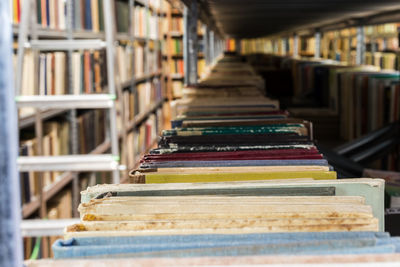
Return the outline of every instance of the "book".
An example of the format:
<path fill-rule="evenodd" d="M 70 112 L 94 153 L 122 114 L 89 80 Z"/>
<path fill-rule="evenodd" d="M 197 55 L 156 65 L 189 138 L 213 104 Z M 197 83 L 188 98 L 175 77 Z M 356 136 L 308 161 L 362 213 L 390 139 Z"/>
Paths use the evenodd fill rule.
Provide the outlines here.
<path fill-rule="evenodd" d="M 172 174 L 156 173 L 148 173 L 134 172 L 130 174 L 130 183 L 173 183 L 196 182 L 214 182 L 237 181 L 267 180 L 270 179 L 293 179 L 302 178 L 325 179 L 336 179 L 336 172 L 330 171 L 298 171 L 288 172 L 284 171 L 280 172 L 243 172 L 240 171 L 232 173 L 196 173 L 194 174 L 177 172 Z"/>

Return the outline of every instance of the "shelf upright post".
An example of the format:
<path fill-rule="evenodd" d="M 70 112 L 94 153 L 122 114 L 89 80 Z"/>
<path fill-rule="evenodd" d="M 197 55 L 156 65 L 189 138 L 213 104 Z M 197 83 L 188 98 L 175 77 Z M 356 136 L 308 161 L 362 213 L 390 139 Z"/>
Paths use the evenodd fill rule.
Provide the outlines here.
<path fill-rule="evenodd" d="M 348 43 L 349 50 L 348 48 L 347 55 L 347 62 L 350 63 L 351 63 L 351 51 L 352 41 L 352 37 L 350 33 L 347 39 Z"/>
<path fill-rule="evenodd" d="M 293 39 L 293 56 L 294 58 L 298 58 L 299 56 L 299 38 L 298 34 L 294 34 Z"/>
<path fill-rule="evenodd" d="M 274 54 L 276 55 L 278 52 L 278 48 L 275 37 L 273 40 L 272 38 L 273 53 Z"/>
<path fill-rule="evenodd" d="M 217 58 L 220 54 L 220 48 L 221 50 L 220 43 L 220 39 L 218 35 L 217 34 L 216 43 L 216 49 L 217 51 L 216 56 Z"/>
<path fill-rule="evenodd" d="M 361 25 L 357 27 L 357 38 L 356 57 L 356 63 L 357 65 L 361 65 L 364 64 L 365 56 L 365 40 L 364 27 Z"/>
<path fill-rule="evenodd" d="M 150 71 L 150 66 L 149 62 L 150 62 L 149 58 L 150 50 L 150 39 L 149 35 L 150 33 L 148 25 L 149 25 L 150 8 L 149 7 L 149 0 L 145 0 L 145 11 L 146 9 L 145 16 L 145 24 L 147 25 L 146 29 L 146 33 L 145 40 L 146 40 L 145 45 L 145 55 L 146 60 L 145 69 L 145 78 L 146 76 L 148 80 L 149 79 Z"/>
<path fill-rule="evenodd" d="M 237 38 L 235 38 L 235 46 L 236 52 L 239 56 L 241 53 L 241 39 Z"/>
<path fill-rule="evenodd" d="M 206 64 L 208 67 L 209 65 L 211 60 L 210 59 L 210 45 L 209 41 L 210 37 L 210 31 L 208 26 L 206 24 L 205 27 L 205 33 L 203 39 L 204 53 Z"/>
<path fill-rule="evenodd" d="M 315 59 L 319 59 L 321 54 L 321 33 L 318 28 L 315 33 L 315 50 L 314 57 Z"/>
<path fill-rule="evenodd" d="M 172 43 L 171 33 L 172 31 L 172 7 L 170 3 L 169 4 L 167 10 L 167 14 L 166 18 L 168 27 L 168 30 L 166 34 L 166 41 L 165 39 L 166 44 L 167 62 L 167 66 L 171 66 L 172 60 L 172 56 L 170 52 L 171 51 Z M 171 73 L 167 73 L 167 91 L 168 99 L 171 100 L 173 99 L 172 84 L 172 82 Z"/>
<path fill-rule="evenodd" d="M 215 59 L 215 40 L 214 31 L 210 31 L 209 36 L 209 51 L 210 59 L 210 63 L 213 63 Z"/>
<path fill-rule="evenodd" d="M 126 44 L 132 49 L 131 54 L 131 61 L 132 63 L 130 84 L 128 89 L 133 95 L 135 91 L 135 49 L 134 45 L 135 41 L 134 30 L 134 20 L 135 22 L 134 16 L 135 12 L 133 12 L 134 8 L 134 0 L 129 0 L 128 5 L 129 6 L 128 29 L 129 42 Z M 120 110 L 119 110 L 121 117 L 122 124 L 121 127 L 121 139 L 123 145 L 127 143 L 127 129 L 126 125 L 129 123 L 129 114 L 126 114 L 126 110 L 128 110 L 125 105 L 130 105 L 124 102 L 123 92 L 123 88 L 119 84 L 118 91 L 120 102 Z M 128 155 L 127 149 L 121 149 L 121 161 L 123 159 L 128 168 L 129 168 Z M 123 175 L 124 177 L 121 179 L 126 179 L 128 173 L 124 172 Z"/>
<path fill-rule="evenodd" d="M 215 60 L 219 55 L 220 51 L 218 50 L 220 49 L 219 44 L 219 38 L 217 34 L 215 37 Z"/>
<path fill-rule="evenodd" d="M 197 1 L 192 0 L 189 7 L 185 6 L 184 9 L 184 54 L 185 76 L 185 84 L 188 85 L 196 84 L 198 77 L 197 63 L 198 59 L 198 41 L 197 30 L 198 10 Z"/>
<path fill-rule="evenodd" d="M 220 56 L 224 48 L 223 47 L 225 46 L 222 45 L 222 41 L 220 37 L 218 37 L 218 56 Z"/>
<path fill-rule="evenodd" d="M 17 84 L 18 88 L 16 92 L 20 95 L 22 88 L 23 69 L 24 47 L 28 40 L 27 36 L 29 28 L 31 32 L 31 41 L 35 41 L 39 39 L 37 31 L 37 20 L 35 14 L 37 14 L 37 8 L 36 1 L 26 0 L 23 3 L 20 26 L 20 33 L 18 43 L 19 47 L 18 54 L 18 63 L 22 63 L 19 66 L 17 78 L 18 82 Z M 36 152 L 38 156 L 43 155 L 43 122 L 41 114 L 42 110 L 39 108 L 34 108 L 35 120 L 35 135 L 37 142 Z M 47 215 L 47 205 L 44 193 L 44 172 L 38 172 L 37 176 L 39 191 L 39 199 L 40 205 L 39 212 L 40 218 L 44 219 Z M 34 87 L 35 94 L 39 94 L 39 70 L 37 63 L 39 60 L 39 50 L 32 48 L 33 59 L 35 63 L 33 66 L 33 82 L 32 86 Z M 43 257 L 49 257 L 47 248 L 49 240 L 47 238 L 43 238 L 41 245 L 43 250 Z"/>
<path fill-rule="evenodd" d="M 2 39 L 0 43 L 0 116 L 2 124 L 0 128 L 0 183 L 2 188 L 1 192 L 0 219 L 0 266 L 22 266 L 23 254 L 21 233 L 19 227 L 21 219 L 19 176 L 17 170 L 17 150 L 18 144 L 17 111 L 16 104 L 14 100 L 14 92 L 13 79 L 9 79 L 13 76 L 13 70 L 11 54 L 12 48 L 11 16 L 10 9 L 10 1 L 0 1 L 0 35 Z"/>
<path fill-rule="evenodd" d="M 282 55 L 285 56 L 287 55 L 289 51 L 288 46 L 289 42 L 287 37 L 283 37 L 282 40 Z"/>
<path fill-rule="evenodd" d="M 78 154 L 78 142 L 79 138 L 77 126 L 77 113 L 76 109 L 71 109 L 68 114 L 68 118 L 70 125 L 70 140 L 71 154 Z M 78 208 L 80 202 L 79 185 L 79 177 L 78 173 L 74 172 L 71 175 L 73 176 L 72 183 L 72 212 L 73 217 L 79 217 Z M 67 0 L 67 24 L 66 22 L 67 38 L 69 40 L 73 40 L 73 20 L 74 4 L 72 0 Z M 68 90 L 69 94 L 73 94 L 74 90 L 73 85 L 74 83 L 72 73 L 73 73 L 72 64 L 68 64 L 68 75 L 67 79 L 68 83 Z M 72 48 L 67 51 L 68 62 L 72 62 Z"/>
<path fill-rule="evenodd" d="M 222 55 L 224 53 L 226 46 L 225 47 L 226 42 L 227 41 L 221 38 L 220 39 L 220 55 Z"/>
<path fill-rule="evenodd" d="M 333 43 L 333 58 L 331 59 L 338 61 L 340 61 L 340 58 L 338 56 L 338 52 L 337 54 L 338 48 L 338 44 L 337 46 L 338 38 L 338 32 L 334 32 Z"/>
<path fill-rule="evenodd" d="M 105 35 L 106 45 L 108 84 L 109 94 L 116 95 L 115 76 L 115 48 L 114 50 L 115 42 L 115 36 L 116 28 L 114 22 L 114 9 L 111 0 L 104 0 L 103 3 L 104 12 L 109 14 L 104 16 Z M 109 117 L 110 121 L 110 129 L 111 153 L 115 156 L 119 157 L 119 151 L 118 134 L 116 118 L 117 116 L 116 106 L 115 104 L 109 109 L 110 115 Z M 120 183 L 120 179 L 119 170 L 113 170 L 113 183 L 118 184 Z"/>
<path fill-rule="evenodd" d="M 375 58 L 374 56 L 377 51 L 377 44 L 375 44 L 375 26 L 372 31 L 371 38 L 370 36 L 371 49 L 372 65 L 375 65 Z"/>

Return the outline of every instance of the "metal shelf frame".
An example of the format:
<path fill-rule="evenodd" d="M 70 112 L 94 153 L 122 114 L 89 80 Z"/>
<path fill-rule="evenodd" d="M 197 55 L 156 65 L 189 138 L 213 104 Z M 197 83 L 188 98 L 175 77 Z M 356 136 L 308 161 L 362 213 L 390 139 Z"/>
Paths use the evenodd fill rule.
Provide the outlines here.
<path fill-rule="evenodd" d="M 20 108 L 27 107 L 33 107 L 39 109 L 104 109 L 113 108 L 116 96 L 112 94 L 86 94 L 84 95 L 46 95 L 24 96 L 20 96 L 16 97 L 17 106 Z"/>
<path fill-rule="evenodd" d="M 77 172 L 86 171 L 111 171 L 115 173 L 125 169 L 119 163 L 118 151 L 112 148 L 128 131 L 123 125 L 122 133 L 111 133 L 108 140 L 99 146 L 88 155 L 70 155 L 49 157 L 45 156 L 25 157 L 18 158 L 19 171 L 57 171 L 64 172 L 51 184 L 43 188 L 38 196 L 32 196 L 31 201 L 22 205 L 22 214 L 25 219 L 39 210 L 42 218 L 46 213 L 46 203 L 72 181 L 74 189 L 77 183 Z M 71 112 L 72 120 L 76 122 L 76 109 L 110 109 L 112 113 L 116 112 L 115 100 L 121 97 L 122 89 L 129 86 L 134 91 L 137 83 L 144 82 L 163 75 L 161 71 L 132 79 L 123 83 L 118 83 L 118 74 L 115 70 L 108 68 L 108 75 L 114 77 L 114 72 L 117 78 L 115 83 L 108 84 L 107 88 L 110 94 L 85 95 L 19 96 L 15 98 L 18 107 L 35 107 L 36 113 L 20 119 L 19 127 L 22 129 L 33 125 L 41 128 L 44 120 L 52 118 L 68 112 Z M 146 52 L 149 53 L 149 42 L 154 42 L 155 50 L 159 49 L 160 40 L 147 37 L 143 39 L 133 37 L 133 28 L 128 34 L 122 33 L 117 33 L 116 38 L 110 35 L 110 18 L 105 18 L 106 33 L 97 33 L 85 31 L 76 32 L 69 29 L 63 31 L 38 28 L 29 33 L 17 24 L 13 26 L 14 34 L 21 32 L 32 39 L 30 44 L 23 40 L 19 42 L 19 49 L 28 48 L 38 51 L 55 51 L 66 50 L 69 54 L 74 50 L 107 48 L 107 56 L 114 55 L 107 40 L 144 41 L 146 46 Z M 21 232 L 23 237 L 62 235 L 65 226 L 78 222 L 77 218 L 69 220 L 24 220 L 21 225 Z M 164 99 L 157 101 L 144 113 L 137 116 L 133 122 L 132 129 L 136 127 L 148 117 L 162 107 Z M 147 9 L 153 13 L 165 15 L 159 10 L 150 6 L 148 1 L 142 1 Z M 41 140 L 43 134 L 42 130 L 35 130 Z M 97 40 L 74 40 L 74 39 L 94 38 Z M 111 125 L 109 129 L 116 129 L 116 125 Z M 137 1 L 129 0 L 131 6 Z M 112 154 L 103 154 L 111 149 Z M 107 62 L 114 62 L 108 57 Z M 140 153 L 147 152 L 150 147 Z M 47 245 L 43 239 L 43 247 Z M 47 38 L 51 40 L 42 40 Z"/>
<path fill-rule="evenodd" d="M 73 219 L 65 219 L 43 220 L 38 219 L 28 220 L 23 220 L 20 225 L 20 228 L 22 237 L 36 237 L 57 236 L 61 236 L 64 234 L 64 230 L 67 226 L 81 222 L 79 218 L 75 218 Z"/>

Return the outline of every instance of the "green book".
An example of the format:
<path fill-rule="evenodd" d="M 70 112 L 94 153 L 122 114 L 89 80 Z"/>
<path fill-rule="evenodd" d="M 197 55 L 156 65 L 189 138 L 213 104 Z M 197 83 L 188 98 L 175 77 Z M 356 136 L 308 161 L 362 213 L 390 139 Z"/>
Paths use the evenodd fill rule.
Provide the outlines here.
<path fill-rule="evenodd" d="M 100 31 L 104 31 L 104 17 L 103 6 L 103 2 L 102 0 L 98 0 L 99 17 L 99 27 Z"/>
<path fill-rule="evenodd" d="M 204 135 L 229 134 L 251 134 L 274 133 L 299 133 L 304 132 L 305 128 L 304 125 L 299 124 L 291 125 L 285 125 L 282 124 L 278 125 L 256 126 L 218 127 L 207 127 L 203 128 L 199 127 L 191 128 L 183 128 L 168 130 L 164 130 L 162 134 L 164 136 L 175 136 Z"/>
<path fill-rule="evenodd" d="M 41 4 L 41 0 L 37 0 L 36 2 L 37 4 L 36 8 L 37 12 L 37 21 L 40 26 L 42 23 L 42 18 L 41 9 L 42 11 Z"/>

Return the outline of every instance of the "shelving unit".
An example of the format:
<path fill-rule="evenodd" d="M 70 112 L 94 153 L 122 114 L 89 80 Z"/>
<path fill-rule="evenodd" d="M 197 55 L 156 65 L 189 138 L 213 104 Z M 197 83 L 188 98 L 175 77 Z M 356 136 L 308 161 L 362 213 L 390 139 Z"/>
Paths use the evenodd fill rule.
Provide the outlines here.
<path fill-rule="evenodd" d="M 118 95 L 74 95 L 20 96 L 17 100 L 20 107 L 31 106 L 42 107 L 44 102 L 48 103 L 50 99 L 55 104 L 50 107 L 57 109 L 40 109 L 40 116 L 43 121 L 53 120 L 60 116 L 71 116 L 68 109 L 84 107 L 89 109 L 109 107 L 114 99 L 120 99 L 123 91 L 130 90 L 136 94 L 138 84 L 151 83 L 160 80 L 163 75 L 161 68 L 149 70 L 150 62 L 146 62 L 146 70 L 140 75 L 136 75 L 132 66 L 132 79 L 117 83 Z M 56 169 L 62 173 L 50 184 L 43 188 L 41 196 L 32 195 L 30 201 L 22 204 L 22 218 L 29 218 L 33 216 L 66 187 L 72 183 L 72 189 L 75 190 L 75 195 L 79 194 L 78 188 L 75 183 L 77 178 L 76 172 L 61 172 L 68 169 L 75 169 L 85 163 L 89 164 L 89 159 L 100 166 L 96 171 L 103 171 L 108 164 L 108 158 L 114 162 L 115 157 L 106 158 L 100 155 L 109 152 L 112 143 L 107 139 L 90 152 L 90 156 L 86 157 L 84 162 L 70 162 L 70 168 L 65 164 L 65 160 L 70 161 L 65 155 L 53 158 L 43 157 L 40 162 L 29 162 L 25 160 L 19 160 L 21 166 L 30 166 L 29 171 L 34 169 L 43 171 Z M 96 38 L 94 42 L 81 41 L 77 49 L 93 48 L 94 44 L 100 48 L 104 47 L 105 34 L 101 32 L 92 32 L 88 30 L 59 30 L 40 27 L 34 36 L 39 39 L 38 44 L 47 45 L 47 49 L 59 50 L 63 44 L 66 49 L 70 47 L 69 38 L 81 39 Z M 121 44 L 128 45 L 138 42 L 145 46 L 146 59 L 150 52 L 157 54 L 163 37 L 160 33 L 159 38 L 149 37 L 148 32 L 142 37 L 134 36 L 133 21 L 135 15 L 130 13 L 135 5 L 140 5 L 146 9 L 143 24 L 152 16 L 157 16 L 156 23 L 160 23 L 160 18 L 166 16 L 160 9 L 152 6 L 149 1 L 126 1 L 130 7 L 129 23 L 130 27 L 129 31 L 125 33 L 115 33 L 115 40 Z M 126 144 L 126 136 L 132 131 L 136 129 L 152 115 L 161 109 L 166 98 L 164 94 L 147 108 L 145 112 L 136 115 L 134 120 L 128 122 L 123 111 L 125 106 L 119 106 L 119 115 L 122 121 L 127 122 L 121 124 L 122 128 L 118 130 L 118 137 L 120 144 Z M 37 115 L 32 114 L 21 118 L 19 124 L 20 132 L 35 125 Z M 123 177 L 126 177 L 128 167 L 109 165 L 108 170 L 122 171 Z M 12 29 L 15 37 L 19 34 L 20 25 L 13 25 Z M 21 167 L 20 171 L 27 171 L 26 167 Z M 158 61 L 157 56 L 153 56 L 154 62 Z M 132 63 L 136 55 L 132 52 Z M 63 164 L 58 164 L 59 160 L 63 160 Z M 120 155 L 122 161 L 125 154 Z M 154 48 L 150 51 L 150 44 Z M 94 164 L 90 164 L 93 171 Z M 156 31 L 160 30 L 157 24 Z M 36 235 L 32 233 L 25 236 Z M 103 90 L 108 90 L 106 85 Z M 28 38 L 32 37 L 28 32 Z M 80 167 L 79 172 L 84 170 Z M 49 160 L 48 164 L 43 163 Z"/>

